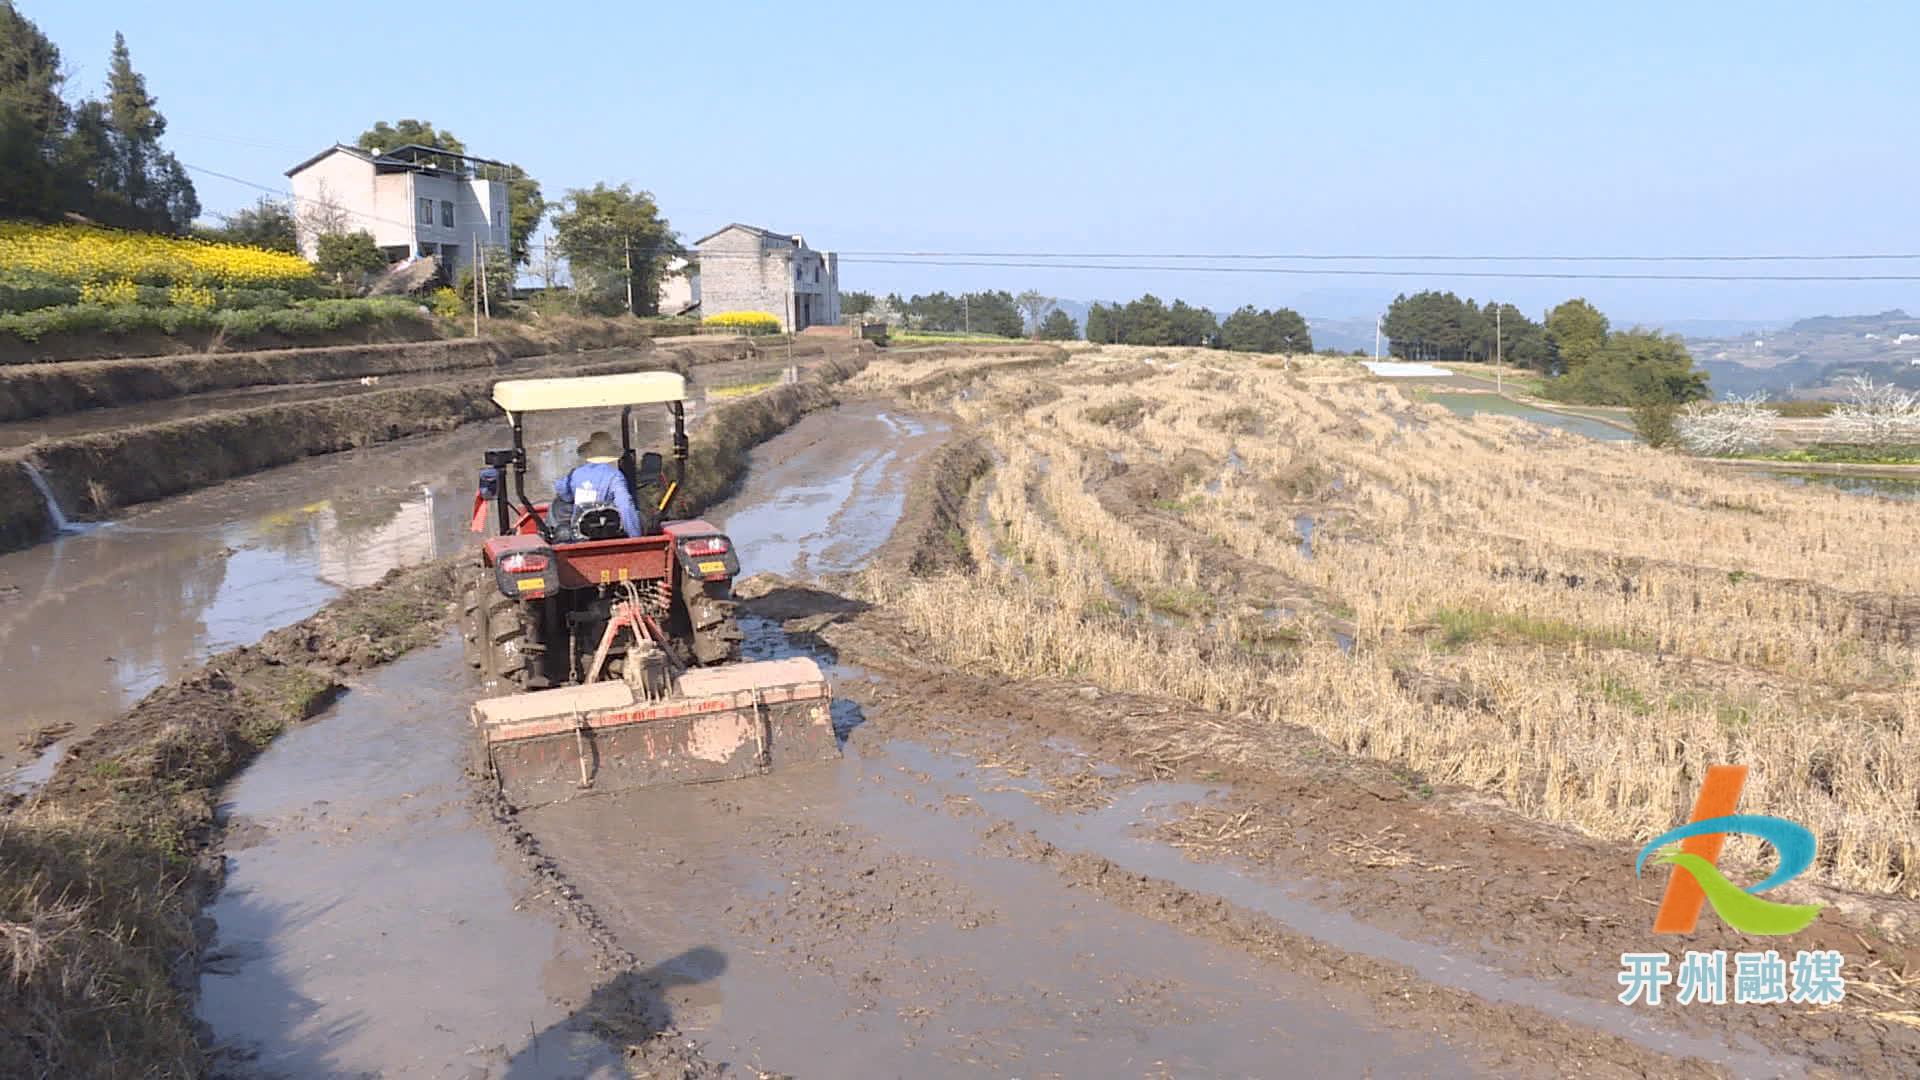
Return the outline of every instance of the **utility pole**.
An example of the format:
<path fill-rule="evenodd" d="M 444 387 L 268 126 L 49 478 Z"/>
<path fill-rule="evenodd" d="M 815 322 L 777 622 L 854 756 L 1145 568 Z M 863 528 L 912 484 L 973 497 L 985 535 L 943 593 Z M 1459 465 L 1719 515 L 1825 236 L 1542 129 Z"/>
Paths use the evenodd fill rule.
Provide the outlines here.
<path fill-rule="evenodd" d="M 1502 313 L 1501 306 L 1496 303 L 1496 384 L 1497 392 L 1503 394 L 1503 375 L 1504 371 L 1501 335 Z"/>
<path fill-rule="evenodd" d="M 631 239 L 629 235 L 625 240 L 626 303 L 629 314 L 634 314 L 633 274 L 631 254 Z"/>
<path fill-rule="evenodd" d="M 963 332 L 970 335 L 970 311 L 968 295 L 963 293 L 961 298 L 963 306 Z"/>
<path fill-rule="evenodd" d="M 1376 342 L 1374 354 L 1374 358 L 1377 363 L 1381 359 L 1381 345 L 1383 316 L 1377 314 L 1376 319 Z"/>

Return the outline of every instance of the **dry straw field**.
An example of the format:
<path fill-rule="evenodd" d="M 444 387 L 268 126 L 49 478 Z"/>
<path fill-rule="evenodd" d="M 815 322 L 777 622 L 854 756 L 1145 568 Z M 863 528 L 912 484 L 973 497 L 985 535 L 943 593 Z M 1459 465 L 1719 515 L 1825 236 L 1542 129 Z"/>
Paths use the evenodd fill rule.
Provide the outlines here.
<path fill-rule="evenodd" d="M 1218 710 L 1228 720 L 1209 728 L 1149 732 L 1170 760 L 1209 754 L 1256 767 L 1276 753 L 1275 725 L 1303 725 L 1348 751 L 1416 769 L 1433 783 L 1481 789 L 1525 813 L 1623 841 L 1643 840 L 1684 818 L 1705 766 L 1730 760 L 1754 765 L 1743 805 L 1803 822 L 1820 835 L 1820 880 L 1869 892 L 1920 895 L 1920 690 L 1914 683 L 1920 505 L 1745 478 L 1636 445 L 1597 443 L 1497 416 L 1465 418 L 1413 400 L 1346 361 L 1224 357 L 1216 353 L 1111 348 L 1078 352 L 1066 365 L 994 374 L 948 405 L 989 434 L 999 454 L 964 538 L 977 569 L 916 580 L 868 579 L 868 593 L 908 614 L 952 663 L 1007 675 L 1068 675 L 1131 691 L 1164 693 Z M 915 386 L 929 371 L 879 363 L 864 378 L 876 386 Z"/>

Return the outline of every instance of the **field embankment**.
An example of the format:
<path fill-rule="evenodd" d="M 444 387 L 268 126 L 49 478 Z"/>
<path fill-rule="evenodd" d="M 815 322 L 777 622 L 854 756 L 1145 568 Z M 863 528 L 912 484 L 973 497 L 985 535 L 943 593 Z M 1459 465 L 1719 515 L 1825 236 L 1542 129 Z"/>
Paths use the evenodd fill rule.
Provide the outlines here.
<path fill-rule="evenodd" d="M 389 575 L 381 584 L 347 594 L 306 620 L 209 659 L 203 667 L 151 693 L 126 714 L 76 743 L 44 787 L 0 817 L 0 937 L 12 955 L 11 977 L 0 990 L 0 1075 L 194 1076 L 205 1066 L 191 1012 L 198 948 L 194 917 L 219 884 L 218 832 L 213 813 L 220 787 L 282 730 L 317 713 L 359 673 L 438 637 L 444 629 L 455 558 Z M 696 514 L 739 482 L 749 449 L 835 398 L 831 386 L 857 373 L 867 360 L 862 350 L 826 361 L 807 379 L 714 407 L 692 437 L 692 466 L 702 478 L 686 489 L 684 511 Z"/>
<path fill-rule="evenodd" d="M 493 366 L 514 358 L 602 349 L 647 347 L 659 338 L 677 336 L 653 324 L 632 318 L 553 318 L 539 324 L 502 321 L 488 324 L 482 337 L 194 353 L 89 360 L 63 356 L 51 362 L 0 366 L 0 423 L 255 386 L 288 385 Z M 696 355 L 735 352 L 744 346 L 730 338 L 680 341 Z"/>
<path fill-rule="evenodd" d="M 207 415 L 156 423 L 114 426 L 111 411 L 102 412 L 99 430 L 89 434 L 44 439 L 0 455 L 0 486 L 29 496 L 0 505 L 0 549 L 20 547 L 47 537 L 54 527 L 50 509 L 27 473 L 31 461 L 68 516 L 93 519 L 123 507 L 186 491 L 319 454 L 332 453 L 404 437 L 440 431 L 497 414 L 489 396 L 494 370 L 461 367 L 429 385 L 389 389 L 356 386 L 334 398 L 209 411 Z M 543 366 L 540 374 L 588 375 L 654 368 L 689 370 L 700 363 L 761 355 L 765 348 L 743 339 L 712 339 L 634 353 L 585 354 Z M 864 355 L 857 342 L 799 342 L 792 349 L 797 363 Z M 296 354 L 234 360 L 242 375 L 300 362 Z M 447 358 L 440 352 L 399 357 L 396 363 L 438 362 Z M 339 364 L 369 363 L 366 354 L 347 354 Z M 483 355 L 498 357 L 490 344 Z"/>

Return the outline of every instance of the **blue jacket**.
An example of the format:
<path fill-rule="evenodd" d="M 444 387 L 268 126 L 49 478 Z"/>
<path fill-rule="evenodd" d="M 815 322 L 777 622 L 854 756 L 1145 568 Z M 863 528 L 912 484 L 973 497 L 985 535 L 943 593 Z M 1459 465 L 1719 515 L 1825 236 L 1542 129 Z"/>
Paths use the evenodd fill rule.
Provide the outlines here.
<path fill-rule="evenodd" d="M 616 508 L 627 537 L 640 537 L 642 533 L 639 515 L 624 476 L 615 463 L 586 462 L 577 466 L 554 484 L 556 497 L 573 501 L 575 521 L 581 510 L 591 505 L 610 504 Z"/>

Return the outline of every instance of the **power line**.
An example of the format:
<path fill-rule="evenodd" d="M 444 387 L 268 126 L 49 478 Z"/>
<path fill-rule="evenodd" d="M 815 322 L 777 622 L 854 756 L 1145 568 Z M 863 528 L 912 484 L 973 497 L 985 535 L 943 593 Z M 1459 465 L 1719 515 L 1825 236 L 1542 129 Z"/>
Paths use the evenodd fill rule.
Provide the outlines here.
<path fill-rule="evenodd" d="M 1422 256 L 1302 254 L 1117 254 L 838 251 L 841 264 L 1030 269 L 1062 269 L 1182 273 L 1207 273 L 1384 278 L 1450 277 L 1479 279 L 1740 282 L 1920 282 L 1920 274 L 1717 274 L 1691 273 L 1384 269 L 1227 265 L 1189 265 L 1137 262 L 1067 262 L 1071 259 L 1215 261 L 1427 261 L 1453 263 L 1474 262 L 1724 262 L 1917 260 L 1920 254 L 1735 255 L 1650 255 L 1638 256 L 1558 255 L 1536 256 L 1496 255 L 1432 255 Z M 186 168 L 297 202 L 330 205 L 219 171 L 183 162 Z M 690 260 L 761 259 L 761 254 L 688 251 Z M 413 222 L 381 217 L 332 204 L 334 208 L 361 219 L 412 229 Z"/>
<path fill-rule="evenodd" d="M 1510 255 L 1266 253 L 1080 253 L 1034 252 L 843 251 L 843 256 L 908 258 L 1077 259 L 1135 260 L 1148 259 L 1236 261 L 1306 261 L 1445 262 L 1789 262 L 1920 260 L 1920 253 L 1657 255 Z"/>
<path fill-rule="evenodd" d="M 1831 274 L 1709 274 L 1486 271 L 1418 269 L 1385 270 L 1317 267 L 1207 266 L 1133 263 L 1080 263 L 1002 260 L 928 259 L 895 259 L 842 256 L 840 262 L 870 265 L 1108 270 L 1191 273 L 1262 274 L 1270 275 L 1380 277 L 1451 277 L 1501 279 L 1760 282 L 1920 282 L 1920 274 Z"/>

